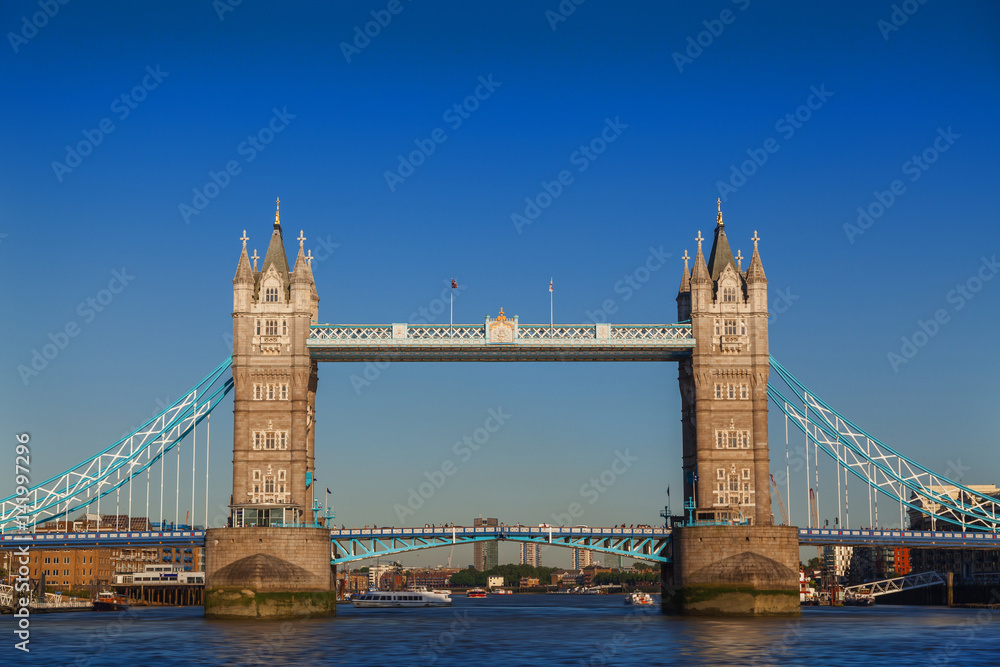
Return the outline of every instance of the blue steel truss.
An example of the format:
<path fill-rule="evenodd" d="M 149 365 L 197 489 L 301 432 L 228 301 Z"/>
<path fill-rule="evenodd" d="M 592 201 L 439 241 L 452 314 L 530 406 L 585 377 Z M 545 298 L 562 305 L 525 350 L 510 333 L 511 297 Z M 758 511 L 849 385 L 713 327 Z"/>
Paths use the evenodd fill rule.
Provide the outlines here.
<path fill-rule="evenodd" d="M 15 489 L 15 494 L 0 500 L 0 533 L 36 526 L 46 520 L 87 507 L 115 491 L 158 462 L 204 419 L 233 388 L 233 379 L 227 374 L 233 361 L 230 356 L 182 397 L 134 431 L 100 452 L 62 473 L 29 488 Z"/>
<path fill-rule="evenodd" d="M 944 522 L 960 525 L 963 529 L 997 531 L 1000 526 L 1000 502 L 997 498 L 975 491 L 929 469 L 901 454 L 859 427 L 821 400 L 770 356 L 770 366 L 784 382 L 791 396 L 784 394 L 776 383 L 769 383 L 767 390 L 770 398 L 812 442 L 877 493 L 881 492 L 892 500 Z"/>
<path fill-rule="evenodd" d="M 339 529 L 331 530 L 332 553 L 331 564 L 338 564 L 431 548 L 505 540 L 584 549 L 641 560 L 657 562 L 670 562 L 664 551 L 671 538 L 671 530 L 666 528 L 592 528 L 499 526 L 495 527 L 455 527 L 431 528 Z"/>

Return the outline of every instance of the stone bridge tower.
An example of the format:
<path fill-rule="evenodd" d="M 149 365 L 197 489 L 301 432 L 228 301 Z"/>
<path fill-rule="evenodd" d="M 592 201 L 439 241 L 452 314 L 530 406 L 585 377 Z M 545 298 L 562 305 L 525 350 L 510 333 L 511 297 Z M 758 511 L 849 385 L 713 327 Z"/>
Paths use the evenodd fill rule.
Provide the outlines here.
<path fill-rule="evenodd" d="M 723 521 L 744 518 L 760 526 L 772 524 L 769 481 L 767 381 L 769 370 L 767 282 L 757 247 L 758 239 L 755 231 L 753 253 L 748 268 L 743 271 L 741 255 L 734 259 L 726 234 L 720 203 L 712 248 L 707 265 L 703 254 L 701 232 L 693 268 L 689 271 L 685 252 L 685 267 L 677 300 L 679 321 L 690 319 L 697 344 L 690 358 L 679 363 L 679 379 L 682 402 L 683 465 L 685 478 L 684 499 L 694 498 L 698 520 Z"/>
<path fill-rule="evenodd" d="M 300 232 L 298 253 L 293 271 L 289 271 L 278 210 L 263 263 L 258 271 L 256 249 L 251 267 L 244 231 L 243 247 L 233 284 L 233 343 L 234 413 L 232 526 L 269 526 L 279 523 L 309 523 L 313 521 L 311 480 L 314 472 L 314 409 L 318 370 L 306 347 L 310 324 L 318 319 L 318 297 L 310 265 L 312 259 L 304 254 L 304 235 Z"/>

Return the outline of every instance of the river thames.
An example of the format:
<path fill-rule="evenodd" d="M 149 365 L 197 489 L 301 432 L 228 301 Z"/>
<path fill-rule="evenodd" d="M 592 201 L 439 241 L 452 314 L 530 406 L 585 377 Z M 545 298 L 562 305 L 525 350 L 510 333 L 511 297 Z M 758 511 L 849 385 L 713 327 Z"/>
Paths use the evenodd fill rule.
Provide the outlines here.
<path fill-rule="evenodd" d="M 655 608 L 626 607 L 622 596 L 517 595 L 474 600 L 455 595 L 452 608 L 405 610 L 361 610 L 343 602 L 336 618 L 259 622 L 207 621 L 201 608 L 134 608 L 126 612 L 35 615 L 31 619 L 30 655 L 14 650 L 11 632 L 2 664 L 155 666 L 162 665 L 685 665 L 998 665 L 1000 637 L 995 624 L 1000 611 L 888 606 L 865 608 L 805 608 L 799 619 L 711 619 L 662 616 Z"/>

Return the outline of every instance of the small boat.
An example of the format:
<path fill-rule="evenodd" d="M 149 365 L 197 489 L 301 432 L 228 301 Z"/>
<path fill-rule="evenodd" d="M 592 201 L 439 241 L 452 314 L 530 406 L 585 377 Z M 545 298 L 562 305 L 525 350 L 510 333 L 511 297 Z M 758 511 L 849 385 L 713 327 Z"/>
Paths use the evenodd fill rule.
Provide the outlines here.
<path fill-rule="evenodd" d="M 479 588 L 470 589 L 467 593 L 467 598 L 486 598 L 487 594 L 486 590 Z"/>
<path fill-rule="evenodd" d="M 125 610 L 129 608 L 127 599 L 109 591 L 103 591 L 98 593 L 97 597 L 92 604 L 95 611 L 116 611 Z"/>
<path fill-rule="evenodd" d="M 637 591 L 626 595 L 625 602 L 626 605 L 653 605 L 655 600 L 647 593 Z"/>
<path fill-rule="evenodd" d="M 496 595 L 512 595 L 514 591 L 507 589 L 496 589 L 490 592 L 493 594 Z"/>
<path fill-rule="evenodd" d="M 425 589 L 417 589 L 404 591 L 382 591 L 372 590 L 352 598 L 351 602 L 354 607 L 363 608 L 396 608 L 452 606 L 452 601 L 449 595 L 436 591 L 432 592 Z"/>

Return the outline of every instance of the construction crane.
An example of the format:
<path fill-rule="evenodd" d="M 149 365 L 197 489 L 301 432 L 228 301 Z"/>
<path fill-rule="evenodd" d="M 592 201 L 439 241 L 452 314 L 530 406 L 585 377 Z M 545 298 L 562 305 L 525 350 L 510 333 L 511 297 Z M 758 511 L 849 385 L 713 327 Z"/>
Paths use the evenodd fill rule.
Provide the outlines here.
<path fill-rule="evenodd" d="M 770 482 L 777 499 L 783 525 L 790 525 L 790 520 L 782 497 L 772 473 L 770 476 Z"/>

